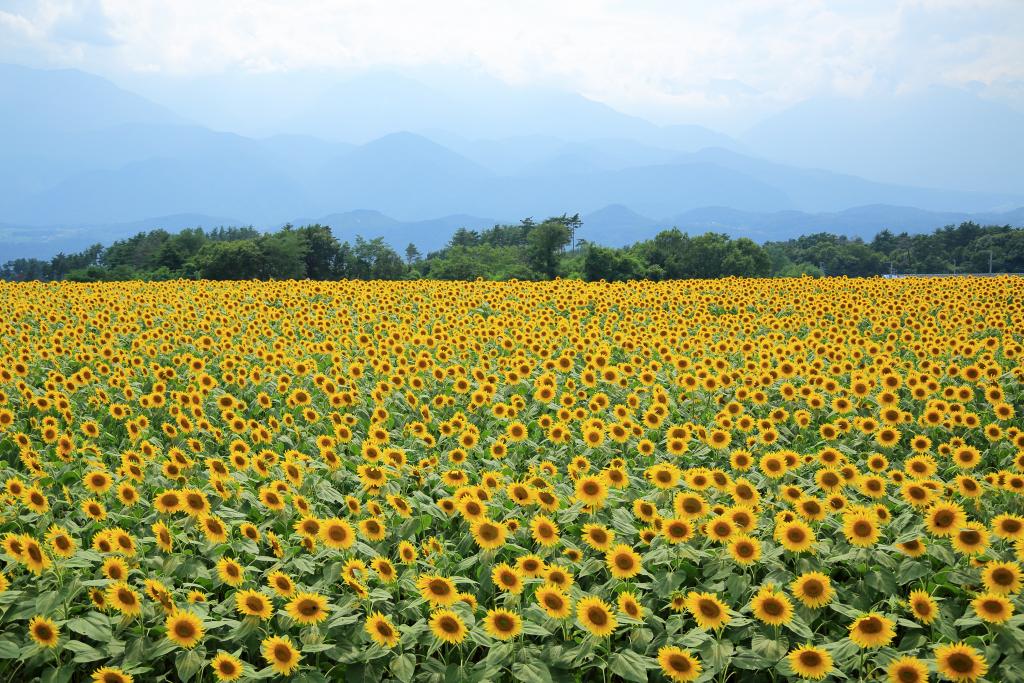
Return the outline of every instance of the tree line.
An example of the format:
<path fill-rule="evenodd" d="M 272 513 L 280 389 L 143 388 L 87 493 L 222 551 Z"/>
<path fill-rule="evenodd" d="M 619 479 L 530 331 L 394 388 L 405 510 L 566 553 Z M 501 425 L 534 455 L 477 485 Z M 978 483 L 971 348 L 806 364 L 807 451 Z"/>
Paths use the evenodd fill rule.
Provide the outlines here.
<path fill-rule="evenodd" d="M 459 228 L 442 249 L 424 255 L 411 243 L 400 254 L 381 238 L 339 242 L 328 226 L 316 224 L 297 227 L 290 225 L 266 234 L 251 227 L 183 230 L 175 235 L 163 230 L 144 231 L 106 247 L 97 244 L 75 254 L 59 254 L 51 259 L 14 259 L 0 267 L 0 278 L 8 280 L 76 281 L 198 279 L 396 279 L 491 280 L 573 278 L 591 281 L 604 280 L 711 278 L 733 276 L 871 276 L 891 273 L 1024 272 L 1024 230 L 1007 226 L 983 226 L 970 222 L 944 227 L 928 234 L 880 232 L 870 241 L 824 233 L 762 244 L 713 232 L 693 236 L 674 228 L 623 248 L 604 247 L 576 237 L 584 228 L 579 215 L 560 215 L 538 222 L 528 219 L 479 231 Z"/>

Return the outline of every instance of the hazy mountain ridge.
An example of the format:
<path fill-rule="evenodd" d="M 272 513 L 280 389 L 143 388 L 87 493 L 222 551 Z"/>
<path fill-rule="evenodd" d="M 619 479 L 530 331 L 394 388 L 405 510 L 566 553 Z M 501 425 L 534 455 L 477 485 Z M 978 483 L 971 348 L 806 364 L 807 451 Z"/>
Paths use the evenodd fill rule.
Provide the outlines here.
<path fill-rule="evenodd" d="M 353 79 L 292 116 L 301 131 L 256 138 L 208 129 L 98 77 L 72 70 L 46 71 L 0 65 L 0 124 L 0 160 L 0 222 L 20 227 L 0 242 L 24 245 L 27 226 L 39 225 L 43 243 L 71 251 L 86 226 L 123 237 L 116 226 L 155 225 L 148 216 L 233 216 L 233 222 L 269 227 L 303 216 L 347 215 L 362 209 L 392 218 L 391 237 L 418 236 L 422 249 L 445 242 L 452 220 L 426 217 L 462 217 L 470 227 L 487 227 L 491 215 L 502 222 L 569 212 L 593 216 L 594 235 L 608 226 L 607 239 L 635 242 L 640 236 L 627 231 L 674 224 L 750 234 L 765 239 L 818 229 L 869 235 L 884 227 L 915 230 L 938 227 L 946 218 L 997 212 L 1024 205 L 1024 196 L 1017 192 L 971 192 L 878 182 L 853 175 L 763 160 L 743 151 L 763 148 L 764 130 L 787 125 L 784 113 L 753 130 L 740 141 L 697 126 L 658 126 L 576 95 L 487 84 L 475 97 L 453 101 L 433 88 L 399 77 Z M 358 143 L 325 141 L 308 132 L 372 134 L 348 120 L 356 114 L 373 117 L 380 128 L 417 123 L 429 136 L 398 130 Z M 637 226 L 628 229 L 627 214 L 607 211 L 610 204 L 623 206 Z M 1013 111 L 983 105 L 1014 125 Z M 517 118 L 523 122 L 518 134 L 504 137 Z M 972 101 L 956 96 L 960 113 Z M 880 205 L 912 208 L 883 212 Z M 837 130 L 851 121 L 840 117 Z M 495 138 L 473 137 L 490 131 Z M 1013 190 L 1024 185 L 998 184 Z M 857 212 L 850 207 L 877 207 Z"/>

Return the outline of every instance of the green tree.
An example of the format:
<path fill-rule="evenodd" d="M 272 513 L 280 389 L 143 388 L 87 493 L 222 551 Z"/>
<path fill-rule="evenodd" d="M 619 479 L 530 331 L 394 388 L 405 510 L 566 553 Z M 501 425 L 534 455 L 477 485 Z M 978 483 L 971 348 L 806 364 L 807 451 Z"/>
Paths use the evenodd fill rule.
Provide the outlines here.
<path fill-rule="evenodd" d="M 263 260 L 263 252 L 254 240 L 240 240 L 225 242 L 212 242 L 205 245 L 193 259 L 192 269 L 198 278 L 219 280 L 240 279 L 238 280 L 260 278 L 265 271 Z"/>
<path fill-rule="evenodd" d="M 610 282 L 640 279 L 645 275 L 645 266 L 639 257 L 629 251 L 591 245 L 587 246 L 584 252 L 583 274 L 585 279 L 589 281 L 605 280 Z"/>
<path fill-rule="evenodd" d="M 571 234 L 569 228 L 559 219 L 550 219 L 533 228 L 530 232 L 527 239 L 527 263 L 533 270 L 549 279 L 554 278 L 557 272 L 560 253 L 569 242 Z"/>

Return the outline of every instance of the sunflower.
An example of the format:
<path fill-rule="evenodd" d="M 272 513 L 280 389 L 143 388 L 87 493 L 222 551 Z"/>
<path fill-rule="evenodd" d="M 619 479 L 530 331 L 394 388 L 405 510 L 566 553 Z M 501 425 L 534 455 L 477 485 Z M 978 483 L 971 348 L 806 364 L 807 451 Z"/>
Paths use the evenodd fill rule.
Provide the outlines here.
<path fill-rule="evenodd" d="M 934 651 L 938 672 L 948 679 L 958 683 L 975 681 L 984 676 L 988 668 L 985 658 L 977 649 L 962 642 L 935 646 Z"/>
<path fill-rule="evenodd" d="M 129 616 L 135 616 L 141 613 L 142 603 L 139 594 L 126 583 L 122 581 L 109 585 L 106 594 L 107 602 L 124 615 Z"/>
<path fill-rule="evenodd" d="M 989 593 L 1000 595 L 1011 595 L 1020 591 L 1022 584 L 1022 573 L 1020 565 L 1015 562 L 988 562 L 982 571 L 982 580 Z"/>
<path fill-rule="evenodd" d="M 351 525 L 346 521 L 335 517 L 323 520 L 319 529 L 319 537 L 328 548 L 343 550 L 352 547 L 355 541 L 355 533 Z"/>
<path fill-rule="evenodd" d="M 317 624 L 325 620 L 328 615 L 327 599 L 318 593 L 306 592 L 299 592 L 287 604 L 285 608 L 290 617 L 300 624 L 305 625 Z"/>
<path fill-rule="evenodd" d="M 758 620 L 768 625 L 777 626 L 787 624 L 793 617 L 793 606 L 789 599 L 783 593 L 775 591 L 774 586 L 769 584 L 760 590 L 750 602 L 751 611 Z"/>
<path fill-rule="evenodd" d="M 528 554 L 518 557 L 516 563 L 516 568 L 519 573 L 528 578 L 535 578 L 543 576 L 547 567 L 543 559 L 537 555 L 533 554 Z"/>
<path fill-rule="evenodd" d="M 606 551 L 610 548 L 615 536 L 615 532 L 600 524 L 586 524 L 582 527 L 581 534 L 582 540 L 589 546 L 595 550 L 602 551 Z"/>
<path fill-rule="evenodd" d="M 430 628 L 436 639 L 451 644 L 459 644 L 464 640 L 468 632 L 468 630 L 465 624 L 455 611 L 445 609 L 441 609 L 434 612 L 429 621 Z"/>
<path fill-rule="evenodd" d="M 705 630 L 721 628 L 728 624 L 731 618 L 728 612 L 728 608 L 714 593 L 703 593 L 690 591 L 685 597 L 685 607 L 695 619 L 699 627 Z"/>
<path fill-rule="evenodd" d="M 392 648 L 398 644 L 401 635 L 395 626 L 388 618 L 378 611 L 368 615 L 364 629 L 374 642 L 383 647 Z"/>
<path fill-rule="evenodd" d="M 693 530 L 690 521 L 682 517 L 663 520 L 660 532 L 669 544 L 673 545 L 689 541 L 693 534 Z"/>
<path fill-rule="evenodd" d="M 223 682 L 229 682 L 238 680 L 243 674 L 243 664 L 241 660 L 234 656 L 221 650 L 211 661 L 211 667 L 218 681 Z"/>
<path fill-rule="evenodd" d="M 544 547 L 549 547 L 558 543 L 559 539 L 559 527 L 553 520 L 544 515 L 537 515 L 531 520 L 530 527 L 533 539 L 540 545 Z"/>
<path fill-rule="evenodd" d="M 1013 604 L 1004 596 L 992 594 L 980 594 L 971 603 L 975 613 L 981 620 L 991 623 L 1002 624 L 1009 620 L 1013 613 L 1014 609 Z"/>
<path fill-rule="evenodd" d="M 886 670 L 889 683 L 927 683 L 929 674 L 927 665 L 918 658 L 911 656 L 905 656 L 894 660 L 887 666 Z"/>
<path fill-rule="evenodd" d="M 123 559 L 116 557 L 108 557 L 103 563 L 101 570 L 106 577 L 115 581 L 123 581 L 128 578 L 129 570 L 128 566 Z"/>
<path fill-rule="evenodd" d="M 707 522 L 704 528 L 707 537 L 716 542 L 721 543 L 725 543 L 733 536 L 736 530 L 732 520 L 724 516 L 720 516 Z"/>
<path fill-rule="evenodd" d="M 301 655 L 288 636 L 273 636 L 262 640 L 261 648 L 264 659 L 273 670 L 282 675 L 288 676 L 299 666 Z"/>
<path fill-rule="evenodd" d="M 628 617 L 635 620 L 639 620 L 643 619 L 643 609 L 633 592 L 625 591 L 619 594 L 617 601 L 617 605 L 620 611 Z"/>
<path fill-rule="evenodd" d="M 40 615 L 32 617 L 29 623 L 29 634 L 33 640 L 41 647 L 50 649 L 55 647 L 59 639 L 60 633 L 59 627 L 50 619 Z"/>
<path fill-rule="evenodd" d="M 522 626 L 522 618 L 516 613 L 506 609 L 489 609 L 484 619 L 484 626 L 486 631 L 493 637 L 500 640 L 508 640 L 515 637 L 521 632 Z"/>
<path fill-rule="evenodd" d="M 1003 513 L 994 517 L 991 523 L 993 532 L 997 537 L 1013 541 L 1024 539 L 1024 517 L 1017 515 Z"/>
<path fill-rule="evenodd" d="M 952 537 L 952 544 L 955 550 L 966 555 L 978 555 L 984 552 L 988 545 L 989 536 L 985 527 L 981 524 L 977 522 L 966 522 Z"/>
<path fill-rule="evenodd" d="M 233 587 L 238 587 L 243 583 L 245 579 L 243 566 L 231 558 L 223 557 L 216 563 L 216 570 L 221 581 L 226 584 Z"/>
<path fill-rule="evenodd" d="M 915 590 L 910 593 L 908 600 L 908 604 L 916 619 L 921 623 L 926 625 L 931 623 L 937 618 L 939 609 L 937 604 L 933 597 L 925 591 L 921 590 Z"/>
<path fill-rule="evenodd" d="M 458 600 L 458 592 L 453 582 L 447 578 L 435 575 L 422 575 L 417 582 L 417 587 L 422 597 L 429 602 L 431 606 L 449 606 Z"/>
<path fill-rule="evenodd" d="M 849 638 L 857 645 L 862 648 L 874 648 L 888 645 L 895 637 L 894 625 L 892 621 L 877 613 L 869 613 L 856 619 L 849 627 Z"/>
<path fill-rule="evenodd" d="M 267 583 L 270 588 L 281 597 L 290 597 L 294 595 L 295 591 L 295 586 L 293 581 L 288 575 L 281 571 L 274 571 L 267 577 Z"/>
<path fill-rule="evenodd" d="M 76 543 L 66 530 L 56 525 L 52 525 L 47 534 L 47 538 L 54 553 L 58 556 L 64 558 L 68 558 L 75 554 L 76 547 Z"/>
<path fill-rule="evenodd" d="M 524 587 L 522 579 L 514 566 L 504 563 L 498 563 L 493 568 L 491 574 L 492 581 L 498 589 L 515 595 L 521 593 Z"/>
<path fill-rule="evenodd" d="M 876 521 L 870 514 L 845 514 L 843 518 L 843 532 L 848 542 L 852 545 L 860 547 L 869 547 L 877 543 L 881 533 Z"/>
<path fill-rule="evenodd" d="M 383 583 L 392 583 L 397 580 L 398 576 L 395 567 L 388 559 L 381 557 L 376 557 L 371 562 L 371 566 Z"/>
<path fill-rule="evenodd" d="M 375 517 L 370 517 L 359 522 L 359 528 L 364 537 L 371 541 L 379 541 L 384 539 L 387 532 L 386 527 L 383 521 Z"/>
<path fill-rule="evenodd" d="M 941 537 L 950 537 L 967 522 L 966 513 L 961 505 L 954 503 L 941 502 L 932 505 L 925 514 L 925 525 L 930 534 Z"/>
<path fill-rule="evenodd" d="M 806 572 L 795 579 L 790 585 L 791 590 L 796 598 L 807 607 L 813 609 L 821 607 L 831 602 L 833 595 L 830 578 L 819 572 Z"/>
<path fill-rule="evenodd" d="M 475 542 L 481 549 L 490 550 L 499 548 L 505 544 L 507 535 L 507 528 L 504 524 L 494 522 L 485 518 L 471 522 L 471 532 Z"/>
<path fill-rule="evenodd" d="M 921 557 L 928 549 L 924 542 L 919 539 L 915 539 L 912 541 L 908 541 L 904 543 L 897 543 L 896 546 L 900 552 L 911 557 Z"/>
<path fill-rule="evenodd" d="M 568 595 L 558 588 L 551 586 L 542 586 L 537 589 L 535 596 L 536 602 L 551 618 L 561 619 L 566 617 L 570 614 L 572 607 L 572 602 Z"/>
<path fill-rule="evenodd" d="M 702 672 L 701 662 L 687 650 L 672 646 L 662 646 L 658 652 L 658 661 L 665 676 L 670 679 L 684 683 L 697 680 Z"/>
<path fill-rule="evenodd" d="M 166 637 L 172 642 L 186 649 L 191 649 L 203 638 L 204 632 L 203 623 L 197 615 L 186 611 L 174 611 L 165 619 Z"/>
<path fill-rule="evenodd" d="M 606 555 L 605 562 L 612 576 L 615 578 L 624 580 L 634 577 L 642 571 L 641 560 L 641 556 L 626 544 L 618 544 L 611 549 Z"/>
<path fill-rule="evenodd" d="M 806 679 L 819 680 L 825 678 L 833 668 L 833 660 L 831 656 L 826 650 L 806 644 L 791 651 L 787 656 L 787 660 L 790 666 L 799 677 Z"/>
<path fill-rule="evenodd" d="M 598 597 L 588 595 L 577 602 L 576 611 L 577 619 L 588 632 L 598 637 L 605 637 L 613 633 L 617 626 L 617 621 L 610 606 Z"/>
<path fill-rule="evenodd" d="M 398 553 L 401 563 L 406 564 L 413 564 L 416 562 L 418 555 L 416 548 L 412 543 L 402 540 L 398 546 Z"/>
<path fill-rule="evenodd" d="M 695 520 L 704 517 L 707 513 L 707 502 L 701 495 L 694 493 L 681 493 L 676 495 L 673 501 L 673 506 L 677 515 L 688 520 Z"/>
<path fill-rule="evenodd" d="M 775 537 L 782 545 L 785 549 L 794 552 L 802 552 L 810 549 L 816 541 L 814 533 L 810 527 L 804 522 L 797 520 L 793 520 L 788 522 L 784 522 L 776 526 Z"/>
<path fill-rule="evenodd" d="M 585 476 L 576 481 L 574 494 L 577 499 L 592 508 L 601 507 L 607 498 L 608 494 L 608 486 L 602 478 L 597 476 Z"/>
<path fill-rule="evenodd" d="M 752 564 L 756 562 L 761 558 L 762 550 L 760 541 L 754 537 L 744 534 L 740 534 L 735 536 L 729 541 L 728 548 L 730 555 L 737 564 L 744 566 Z"/>
<path fill-rule="evenodd" d="M 206 514 L 202 514 L 199 518 L 200 525 L 207 539 L 212 543 L 222 543 L 227 541 L 229 530 L 220 518 L 214 515 Z"/>
<path fill-rule="evenodd" d="M 52 561 L 37 541 L 31 537 L 25 536 L 23 539 L 23 552 L 20 559 L 30 571 L 37 575 L 41 573 L 52 566 Z"/>
<path fill-rule="evenodd" d="M 119 668 L 113 667 L 103 667 L 94 671 L 91 677 L 93 683 L 133 683 L 133 676 Z"/>
<path fill-rule="evenodd" d="M 271 618 L 273 614 L 273 608 L 269 599 L 261 593 L 255 590 L 251 590 L 240 591 L 235 594 L 236 608 L 239 613 L 248 616 L 255 616 L 262 620 L 267 620 Z"/>
<path fill-rule="evenodd" d="M 170 530 L 163 521 L 158 521 L 151 526 L 157 546 L 164 552 L 172 552 L 173 548 L 173 537 Z"/>

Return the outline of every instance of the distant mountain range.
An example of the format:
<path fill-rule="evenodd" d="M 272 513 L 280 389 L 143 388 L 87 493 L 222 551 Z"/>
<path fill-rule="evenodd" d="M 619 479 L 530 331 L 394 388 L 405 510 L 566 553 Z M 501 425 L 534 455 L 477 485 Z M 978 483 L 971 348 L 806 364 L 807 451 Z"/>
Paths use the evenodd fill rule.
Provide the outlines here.
<path fill-rule="evenodd" d="M 1022 115 L 962 92 L 935 91 L 856 116 L 843 112 L 843 102 L 808 103 L 770 118 L 738 140 L 698 126 L 659 126 L 576 95 L 485 82 L 472 94 L 443 91 L 385 73 L 349 80 L 292 109 L 269 136 L 257 138 L 213 130 L 99 77 L 73 70 L 49 71 L 0 64 L 0 259 L 28 251 L 41 255 L 125 236 L 145 227 L 232 224 L 273 227 L 301 216 L 330 216 L 343 238 L 351 226 L 364 225 L 401 246 L 412 240 L 424 251 L 443 244 L 452 230 L 570 212 L 589 217 L 583 237 L 605 243 L 628 243 L 647 236 L 645 229 L 673 225 L 693 230 L 714 229 L 771 240 L 818 229 L 869 236 L 884 227 L 900 230 L 930 229 L 969 215 L 998 215 L 1024 204 L 1023 136 L 1006 134 L 1024 129 Z M 949 163 L 935 163 L 936 152 L 948 151 Z M 987 129 L 962 124 L 975 116 Z"/>
<path fill-rule="evenodd" d="M 1001 213 L 930 212 L 914 208 L 885 205 L 860 206 L 837 212 L 812 213 L 793 211 L 758 213 L 722 207 L 701 207 L 661 219 L 654 219 L 637 213 L 622 205 L 610 205 L 582 216 L 583 226 L 578 235 L 579 239 L 607 246 L 623 246 L 652 237 L 661 230 L 675 227 L 693 234 L 711 231 L 724 233 L 734 237 L 747 237 L 759 242 L 784 240 L 818 232 L 826 232 L 869 240 L 884 228 L 899 232 L 921 233 L 970 220 L 980 223 L 1024 227 L 1024 207 Z M 95 243 L 109 244 L 142 231 L 161 229 L 173 232 L 189 227 L 211 228 L 249 225 L 235 219 L 197 214 L 179 214 L 123 223 L 20 227 L 0 223 L 1 262 L 22 257 L 48 258 L 61 251 L 70 252 L 81 250 Z M 358 236 L 368 239 L 381 238 L 401 253 L 411 242 L 424 254 L 442 248 L 458 228 L 482 231 L 499 223 L 516 223 L 517 218 L 495 219 L 463 214 L 454 214 L 426 220 L 402 221 L 373 210 L 357 210 L 314 217 L 302 217 L 289 221 L 292 225 L 327 224 L 339 240 L 352 242 Z M 259 227 L 277 229 L 277 224 Z"/>

